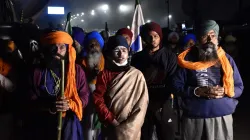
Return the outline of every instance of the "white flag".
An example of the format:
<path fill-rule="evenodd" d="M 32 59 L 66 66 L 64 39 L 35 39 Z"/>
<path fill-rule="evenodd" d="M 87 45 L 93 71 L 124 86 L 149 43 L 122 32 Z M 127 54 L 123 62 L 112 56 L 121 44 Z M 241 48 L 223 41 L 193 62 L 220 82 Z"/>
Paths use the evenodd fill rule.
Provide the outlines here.
<path fill-rule="evenodd" d="M 137 3 L 134 14 L 133 18 L 132 27 L 131 25 L 131 30 L 133 33 L 132 43 L 131 47 L 132 51 L 137 52 L 141 51 L 142 49 L 142 43 L 140 35 L 140 27 L 145 24 L 142 10 L 141 6 L 137 1 Z"/>

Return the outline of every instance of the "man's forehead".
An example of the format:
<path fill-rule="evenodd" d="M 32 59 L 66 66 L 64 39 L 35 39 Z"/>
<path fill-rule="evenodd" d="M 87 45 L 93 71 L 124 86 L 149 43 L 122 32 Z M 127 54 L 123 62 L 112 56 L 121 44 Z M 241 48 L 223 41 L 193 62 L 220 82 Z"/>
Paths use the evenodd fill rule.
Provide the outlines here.
<path fill-rule="evenodd" d="M 100 43 L 96 40 L 98 39 L 91 39 L 89 42 L 89 44 L 98 44 Z"/>
<path fill-rule="evenodd" d="M 122 34 L 123 37 L 127 37 L 129 38 L 131 37 L 127 34 Z"/>
<path fill-rule="evenodd" d="M 58 43 L 54 44 L 49 45 L 51 46 L 62 47 L 63 46 L 67 47 L 67 44 L 61 43 Z"/>
<path fill-rule="evenodd" d="M 115 47 L 115 50 L 120 49 L 128 49 L 124 46 L 119 46 Z"/>
<path fill-rule="evenodd" d="M 214 30 L 210 30 L 210 32 L 209 30 L 207 34 L 214 34 L 216 32 Z"/>
<path fill-rule="evenodd" d="M 158 33 L 152 30 L 148 32 L 150 33 L 148 34 L 153 35 L 158 35 Z"/>

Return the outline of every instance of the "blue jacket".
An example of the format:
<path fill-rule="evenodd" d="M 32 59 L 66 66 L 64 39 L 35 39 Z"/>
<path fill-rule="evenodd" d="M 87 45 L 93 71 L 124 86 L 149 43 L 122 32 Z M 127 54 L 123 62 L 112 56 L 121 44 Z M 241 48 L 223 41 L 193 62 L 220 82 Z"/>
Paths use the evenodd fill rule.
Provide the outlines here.
<path fill-rule="evenodd" d="M 185 117 L 194 118 L 211 118 L 223 116 L 228 115 L 234 113 L 236 107 L 239 102 L 235 99 L 241 96 L 243 89 L 243 83 L 237 67 L 232 57 L 227 54 L 226 55 L 234 71 L 233 75 L 234 81 L 234 86 L 235 96 L 232 98 L 226 96 L 220 99 L 210 99 L 200 98 L 194 95 L 194 88 L 201 86 L 214 86 L 218 85 L 223 86 L 223 82 L 222 80 L 223 76 L 222 67 L 211 67 L 207 69 L 200 71 L 192 70 L 181 68 L 177 71 L 174 77 L 172 82 L 175 93 L 181 93 L 183 101 L 183 108 Z M 192 61 L 194 62 L 198 60 L 198 48 L 193 48 L 187 55 L 184 60 Z"/>

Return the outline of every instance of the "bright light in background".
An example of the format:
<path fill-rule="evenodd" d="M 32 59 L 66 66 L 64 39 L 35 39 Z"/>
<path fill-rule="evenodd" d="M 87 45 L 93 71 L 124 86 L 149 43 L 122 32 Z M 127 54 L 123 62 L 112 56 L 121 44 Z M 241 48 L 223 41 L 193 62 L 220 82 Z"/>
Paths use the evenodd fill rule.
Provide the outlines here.
<path fill-rule="evenodd" d="M 165 15 L 164 20 L 168 20 L 169 18 L 169 20 L 173 18 L 172 15 L 168 15 L 170 16 L 166 16 Z"/>
<path fill-rule="evenodd" d="M 150 20 L 145 21 L 148 23 L 152 21 Z"/>
<path fill-rule="evenodd" d="M 85 14 L 83 13 L 82 11 L 81 16 Z"/>
<path fill-rule="evenodd" d="M 131 11 L 131 6 L 127 5 L 123 5 L 123 4 L 119 6 L 119 11 L 124 13 L 129 11 L 130 9 Z"/>
<path fill-rule="evenodd" d="M 64 14 L 64 7 L 56 7 L 48 6 L 48 14 Z"/>
<path fill-rule="evenodd" d="M 130 29 L 130 26 L 128 24 L 127 28 Z"/>
<path fill-rule="evenodd" d="M 110 7 L 106 4 L 105 4 L 101 6 L 101 8 L 103 11 L 107 11 L 109 8 Z"/>
<path fill-rule="evenodd" d="M 79 14 L 76 15 L 79 16 Z"/>
<path fill-rule="evenodd" d="M 83 18 L 81 21 L 82 22 L 84 22 Z"/>
<path fill-rule="evenodd" d="M 92 17 L 93 16 L 95 15 L 95 11 L 93 9 L 91 12 Z"/>

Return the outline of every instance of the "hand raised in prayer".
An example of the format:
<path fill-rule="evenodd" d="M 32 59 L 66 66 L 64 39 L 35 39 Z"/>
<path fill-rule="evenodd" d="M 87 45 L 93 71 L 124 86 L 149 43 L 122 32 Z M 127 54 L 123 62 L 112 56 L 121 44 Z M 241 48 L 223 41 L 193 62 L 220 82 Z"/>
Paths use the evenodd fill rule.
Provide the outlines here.
<path fill-rule="evenodd" d="M 69 104 L 69 100 L 64 97 L 61 97 L 57 99 L 56 104 L 56 111 L 59 112 L 65 112 L 69 110 L 70 109 Z"/>
<path fill-rule="evenodd" d="M 220 99 L 218 98 L 223 98 L 225 94 L 224 91 L 225 93 L 224 88 L 225 87 L 218 86 L 218 85 L 214 87 L 210 87 L 209 90 L 209 97 L 211 98 Z"/>

